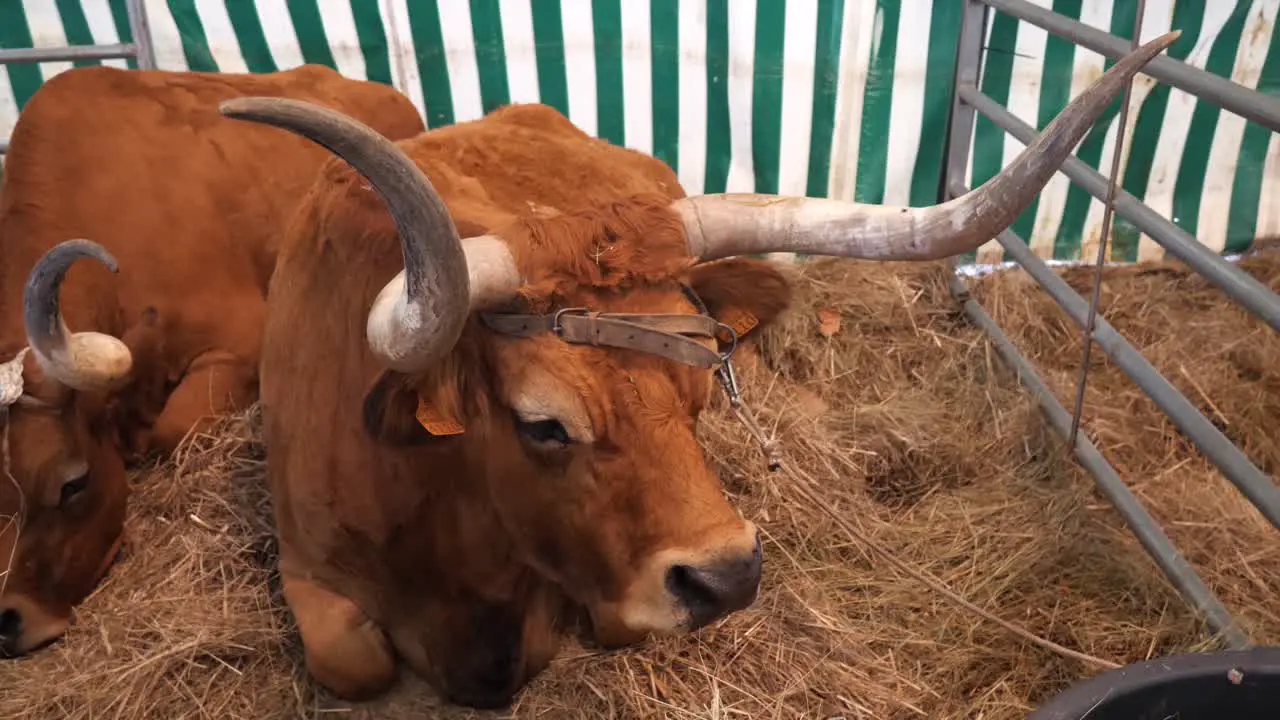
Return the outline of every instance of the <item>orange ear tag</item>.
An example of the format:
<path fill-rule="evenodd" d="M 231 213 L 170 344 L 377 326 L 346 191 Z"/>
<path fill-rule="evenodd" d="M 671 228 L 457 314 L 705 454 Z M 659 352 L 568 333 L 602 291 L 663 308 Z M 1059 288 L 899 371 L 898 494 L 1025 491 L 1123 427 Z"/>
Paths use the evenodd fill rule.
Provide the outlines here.
<path fill-rule="evenodd" d="M 751 313 L 735 308 L 730 308 L 721 322 L 733 329 L 739 340 L 758 325 L 758 319 Z M 730 342 L 733 338 L 725 337 L 721 337 L 722 341 L 726 342 Z"/>
<path fill-rule="evenodd" d="M 459 421 L 453 418 L 447 417 L 438 410 L 430 405 L 420 396 L 418 406 L 415 415 L 417 420 L 428 433 L 435 436 L 449 436 L 463 434 L 466 430 Z"/>

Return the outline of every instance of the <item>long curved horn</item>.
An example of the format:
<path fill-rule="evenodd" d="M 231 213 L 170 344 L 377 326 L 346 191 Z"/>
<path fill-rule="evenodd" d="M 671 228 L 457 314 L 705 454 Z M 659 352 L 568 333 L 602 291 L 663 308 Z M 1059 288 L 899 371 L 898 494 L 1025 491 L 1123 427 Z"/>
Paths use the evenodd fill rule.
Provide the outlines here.
<path fill-rule="evenodd" d="M 44 373 L 76 391 L 92 391 L 110 389 L 128 374 L 132 366 L 132 356 L 127 347 L 118 338 L 95 332 L 70 333 L 60 312 L 59 292 L 68 269 L 80 258 L 91 258 L 100 262 L 113 273 L 119 272 L 117 261 L 105 248 L 89 240 L 75 239 L 62 242 L 46 252 L 30 272 L 24 291 L 24 322 L 27 341 Z"/>
<path fill-rule="evenodd" d="M 430 365 L 453 347 L 462 331 L 470 306 L 491 301 L 495 295 L 512 294 L 519 288 L 513 259 L 503 243 L 495 238 L 473 238 L 462 244 L 446 206 L 426 176 L 396 145 L 365 124 L 327 108 L 312 103 L 277 97 L 242 97 L 221 102 L 218 110 L 226 117 L 274 126 L 307 138 L 340 157 L 366 178 L 382 199 L 394 221 L 401 243 L 405 269 L 383 287 L 369 312 L 366 329 L 369 346 L 390 368 L 404 372 L 416 372 Z"/>
<path fill-rule="evenodd" d="M 1108 105 L 1122 92 L 1126 82 L 1179 37 L 1181 31 L 1173 31 L 1149 42 L 1125 56 L 1064 109 L 1060 115 L 1005 169 L 975 190 L 937 206 L 917 208 L 870 205 L 825 199 L 797 198 L 755 194 L 727 194 L 696 196 L 678 200 L 672 205 L 684 218 L 691 256 L 706 261 L 737 255 L 785 252 L 880 260 L 935 260 L 974 250 L 1009 226 L 1035 198 Z"/>

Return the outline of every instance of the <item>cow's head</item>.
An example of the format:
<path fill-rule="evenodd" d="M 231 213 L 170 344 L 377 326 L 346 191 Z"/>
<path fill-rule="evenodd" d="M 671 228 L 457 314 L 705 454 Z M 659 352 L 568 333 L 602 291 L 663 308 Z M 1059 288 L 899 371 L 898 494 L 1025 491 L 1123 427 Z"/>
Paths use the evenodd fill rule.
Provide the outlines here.
<path fill-rule="evenodd" d="M 123 462 L 108 428 L 107 397 L 130 373 L 133 358 L 124 341 L 94 332 L 70 333 L 59 310 L 59 288 L 69 267 L 80 257 L 92 257 L 115 272 L 116 262 L 102 247 L 85 240 L 63 242 L 46 253 L 31 272 L 24 294 L 24 317 L 28 345 L 0 370 L 0 565 L 0 658 L 25 654 L 59 637 L 67 629 L 73 608 L 91 592 L 115 556 L 122 539 L 127 483 Z"/>
<path fill-rule="evenodd" d="M 716 323 L 699 323 L 700 304 L 721 323 L 748 317 L 762 328 L 787 304 L 786 283 L 765 263 L 723 258 L 780 251 L 886 260 L 928 260 L 948 257 L 973 249 L 1009 225 L 1043 187 L 1081 137 L 1137 70 L 1176 38 L 1176 32 L 1148 44 L 1117 64 L 1067 108 L 1013 164 L 976 191 L 936 207 L 892 208 L 826 200 L 749 195 L 709 195 L 663 202 L 637 198 L 517 223 L 508 229 L 462 240 L 444 202 L 417 165 L 394 144 L 355 121 L 323 108 L 287 99 L 249 98 L 223 102 L 224 115 L 285 128 L 329 148 L 364 176 L 386 204 L 403 248 L 404 269 L 379 292 L 366 318 L 367 343 L 386 369 L 365 396 L 366 430 L 387 443 L 459 442 L 479 475 L 457 480 L 485 482 L 487 495 L 523 560 L 590 609 L 599 639 L 610 644 L 635 640 L 643 633 L 693 629 L 752 602 L 760 580 L 761 554 L 757 528 L 732 509 L 697 445 L 694 426 L 714 386 Z M 604 322 L 576 311 L 653 315 Z"/>

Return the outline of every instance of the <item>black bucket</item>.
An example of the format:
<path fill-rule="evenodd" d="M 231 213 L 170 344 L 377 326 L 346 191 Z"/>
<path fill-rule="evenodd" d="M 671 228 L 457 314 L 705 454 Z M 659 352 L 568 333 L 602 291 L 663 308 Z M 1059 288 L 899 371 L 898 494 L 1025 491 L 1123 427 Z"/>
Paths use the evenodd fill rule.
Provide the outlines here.
<path fill-rule="evenodd" d="M 1246 650 L 1172 656 L 1124 666 L 1083 681 L 1054 697 L 1028 716 L 1027 720 L 1223 720 L 1275 720 L 1280 717 L 1280 647 L 1261 647 Z"/>

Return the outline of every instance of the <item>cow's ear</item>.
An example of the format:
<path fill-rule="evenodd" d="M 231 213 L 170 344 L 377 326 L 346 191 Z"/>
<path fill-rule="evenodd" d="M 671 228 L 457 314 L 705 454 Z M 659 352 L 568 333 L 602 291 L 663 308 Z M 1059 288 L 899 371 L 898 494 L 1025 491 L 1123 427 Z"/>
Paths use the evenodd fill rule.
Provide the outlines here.
<path fill-rule="evenodd" d="M 792 294 L 790 285 L 782 273 L 770 262 L 756 259 L 736 258 L 694 266 L 690 271 L 689 285 L 700 297 L 713 317 L 731 327 L 743 338 L 753 335 L 771 323 L 789 306 Z"/>
<path fill-rule="evenodd" d="M 395 446 L 421 446 L 463 433 L 464 427 L 458 418 L 459 412 L 452 393 L 442 392 L 437 383 L 427 383 L 425 390 L 418 387 L 404 374 L 388 370 L 382 372 L 366 394 L 363 406 L 363 422 L 366 432 L 377 441 Z"/>

